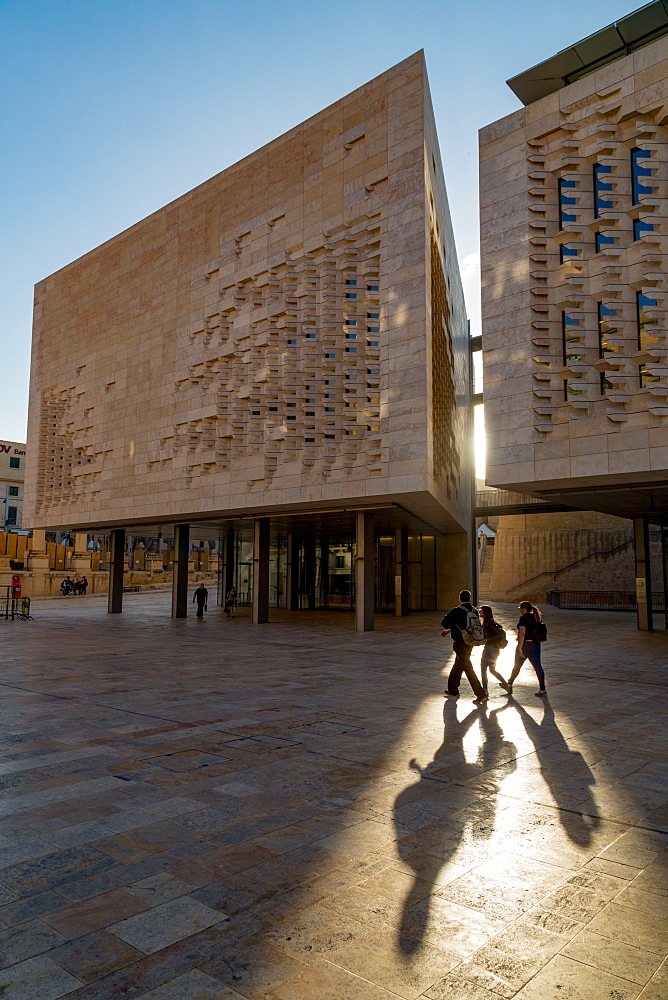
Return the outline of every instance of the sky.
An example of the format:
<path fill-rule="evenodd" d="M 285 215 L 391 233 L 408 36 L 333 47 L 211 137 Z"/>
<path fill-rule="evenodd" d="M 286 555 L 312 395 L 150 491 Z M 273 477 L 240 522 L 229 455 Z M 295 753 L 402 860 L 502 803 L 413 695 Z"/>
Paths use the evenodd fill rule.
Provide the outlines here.
<path fill-rule="evenodd" d="M 0 354 L 0 439 L 25 441 L 30 358 L 33 284 L 332 103 L 417 50 L 424 48 L 472 331 L 480 329 L 477 184 L 477 129 L 521 107 L 504 81 L 641 5 L 623 0 L 582 0 L 575 4 L 529 0 L 149 0 L 0 0 Z"/>

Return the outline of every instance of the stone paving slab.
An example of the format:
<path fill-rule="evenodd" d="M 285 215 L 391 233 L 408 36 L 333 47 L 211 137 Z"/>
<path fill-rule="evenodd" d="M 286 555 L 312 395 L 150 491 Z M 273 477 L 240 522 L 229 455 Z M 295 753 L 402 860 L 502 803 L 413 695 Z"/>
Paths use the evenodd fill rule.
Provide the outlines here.
<path fill-rule="evenodd" d="M 427 1000 L 600 1000 L 665 1000 L 668 996 L 668 634 L 638 634 L 632 615 L 545 610 L 551 640 L 543 648 L 549 695 L 535 699 L 535 677 L 527 664 L 510 699 L 494 681 L 487 707 L 476 707 L 465 681 L 458 701 L 442 698 L 452 645 L 439 637 L 439 615 L 377 616 L 375 633 L 355 634 L 350 614 L 275 613 L 272 623 L 254 629 L 243 609 L 233 621 L 214 608 L 204 620 L 170 620 L 168 594 L 127 595 L 123 616 L 107 616 L 103 599 L 39 601 L 34 622 L 0 622 L 0 790 L 0 995 L 4 1000 L 150 998 L 157 1000 Z M 512 628 L 517 609 L 499 605 L 498 617 Z M 512 648 L 501 653 L 500 671 L 508 675 Z"/>

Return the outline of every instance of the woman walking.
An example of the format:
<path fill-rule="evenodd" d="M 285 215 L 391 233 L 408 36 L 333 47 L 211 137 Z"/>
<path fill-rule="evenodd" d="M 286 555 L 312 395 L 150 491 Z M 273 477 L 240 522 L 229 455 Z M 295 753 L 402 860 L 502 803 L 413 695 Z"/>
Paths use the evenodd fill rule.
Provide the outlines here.
<path fill-rule="evenodd" d="M 542 616 L 538 608 L 532 605 L 530 601 L 520 603 L 519 609 L 521 614 L 518 624 L 518 639 L 513 670 L 507 684 L 502 685 L 508 694 L 512 694 L 513 683 L 520 671 L 524 661 L 528 658 L 535 670 L 539 683 L 539 691 L 535 693 L 537 697 L 545 697 L 546 693 L 544 672 L 541 662 L 541 641 L 545 639 L 546 629 L 542 622 Z"/>
<path fill-rule="evenodd" d="M 488 670 L 499 682 L 507 691 L 507 686 L 503 677 L 496 669 L 496 665 L 501 649 L 507 645 L 504 628 L 494 620 L 492 607 L 483 604 L 479 609 L 480 616 L 486 641 L 482 651 L 480 663 L 482 684 L 486 694 L 488 694 L 488 683 L 487 678 Z"/>
<path fill-rule="evenodd" d="M 236 590 L 234 586 L 231 586 L 226 595 L 224 607 L 224 612 L 228 618 L 236 616 L 234 611 L 237 600 Z"/>

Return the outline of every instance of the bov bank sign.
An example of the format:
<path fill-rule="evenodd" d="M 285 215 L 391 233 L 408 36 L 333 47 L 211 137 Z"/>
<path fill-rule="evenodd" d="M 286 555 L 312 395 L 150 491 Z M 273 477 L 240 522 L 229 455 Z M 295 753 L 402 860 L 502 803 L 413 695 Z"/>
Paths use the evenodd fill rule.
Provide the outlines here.
<path fill-rule="evenodd" d="M 22 449 L 15 446 L 14 443 L 0 442 L 0 453 L 15 455 L 20 456 L 25 456 L 25 449 Z"/>

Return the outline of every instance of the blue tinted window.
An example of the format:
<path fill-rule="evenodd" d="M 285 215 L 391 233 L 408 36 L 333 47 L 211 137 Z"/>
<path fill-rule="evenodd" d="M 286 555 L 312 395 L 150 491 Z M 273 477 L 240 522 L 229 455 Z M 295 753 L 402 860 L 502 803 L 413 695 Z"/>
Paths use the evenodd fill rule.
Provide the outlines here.
<path fill-rule="evenodd" d="M 564 263 L 565 260 L 570 257 L 576 257 L 580 254 L 578 249 L 571 248 L 565 245 L 560 245 L 560 263 Z"/>
<path fill-rule="evenodd" d="M 643 165 L 642 161 L 650 158 L 651 154 L 649 150 L 633 149 L 631 153 L 632 185 L 632 196 L 633 204 L 639 203 L 641 194 L 652 194 L 653 188 L 643 183 L 641 179 L 652 175 L 652 169 Z"/>
<path fill-rule="evenodd" d="M 602 211 L 613 208 L 613 204 L 611 200 L 603 196 L 604 193 L 612 190 L 612 183 L 605 180 L 605 176 L 611 174 L 612 170 L 611 166 L 607 165 L 596 164 L 593 169 L 594 183 L 594 211 L 595 217 L 599 217 Z"/>
<path fill-rule="evenodd" d="M 20 468 L 20 459 L 15 457 L 10 457 L 9 462 L 9 467 L 12 468 L 16 469 Z"/>
<path fill-rule="evenodd" d="M 644 232 L 649 232 L 654 230 L 654 225 L 643 221 L 643 220 L 638 219 L 633 221 L 633 234 L 634 242 L 642 238 Z"/>
<path fill-rule="evenodd" d="M 601 233 L 596 233 L 595 241 L 596 245 L 596 253 L 599 253 L 604 246 L 614 244 L 614 237 L 605 236 Z"/>
<path fill-rule="evenodd" d="M 568 189 L 575 188 L 575 181 L 565 180 L 560 177 L 558 182 L 559 196 L 559 207 L 560 229 L 566 228 L 565 223 L 576 221 L 576 215 L 565 211 L 565 206 L 575 205 L 577 201 L 575 197 L 566 193 Z"/>
<path fill-rule="evenodd" d="M 657 345 L 658 343 L 658 336 L 657 332 L 658 318 L 654 315 L 648 313 L 646 308 L 657 305 L 657 300 L 652 299 L 639 291 L 636 296 L 637 302 L 637 320 L 638 346 L 640 350 Z"/>
<path fill-rule="evenodd" d="M 7 519 L 6 521 L 7 525 L 12 525 L 16 526 L 17 522 L 17 507 L 11 506 L 7 508 Z"/>

